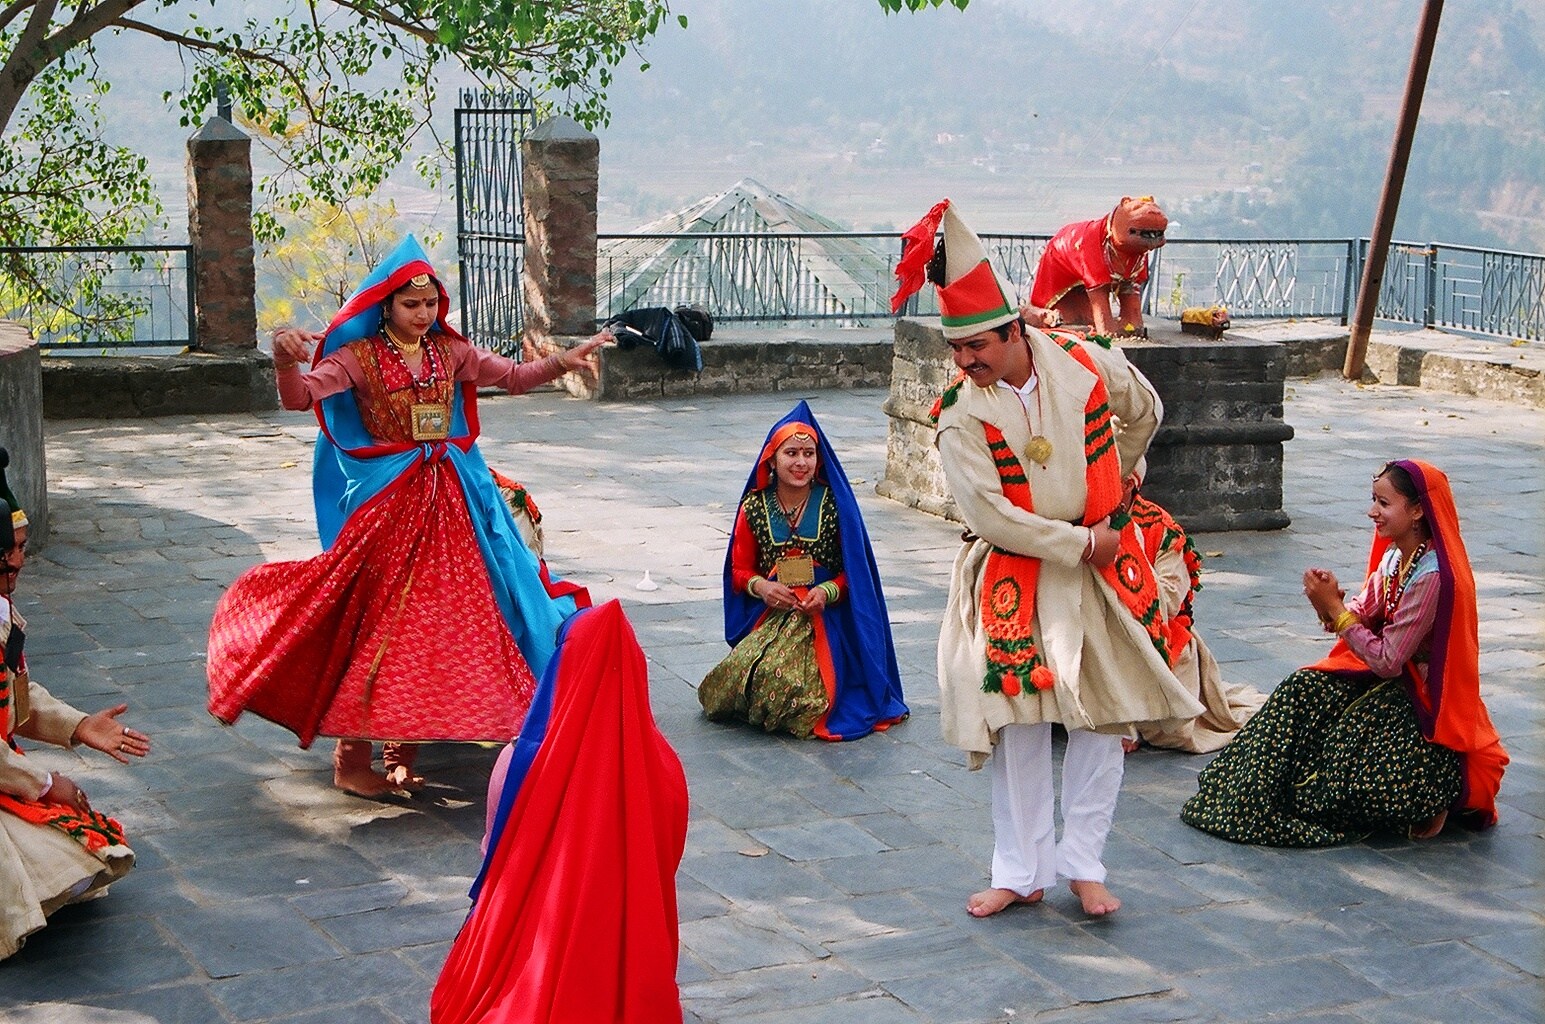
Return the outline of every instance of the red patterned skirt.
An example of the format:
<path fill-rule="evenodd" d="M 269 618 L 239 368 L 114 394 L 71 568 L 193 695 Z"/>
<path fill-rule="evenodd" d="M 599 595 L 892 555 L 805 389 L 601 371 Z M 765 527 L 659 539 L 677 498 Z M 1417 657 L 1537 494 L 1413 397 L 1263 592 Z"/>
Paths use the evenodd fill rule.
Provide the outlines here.
<path fill-rule="evenodd" d="M 218 603 L 211 624 L 207 663 L 211 714 L 228 725 L 246 710 L 292 730 L 307 748 L 317 735 L 397 741 L 509 741 L 519 732 L 537 684 L 498 607 L 476 539 L 463 491 L 448 460 L 418 464 L 349 519 L 332 548 L 309 560 L 259 565 L 238 578 Z"/>

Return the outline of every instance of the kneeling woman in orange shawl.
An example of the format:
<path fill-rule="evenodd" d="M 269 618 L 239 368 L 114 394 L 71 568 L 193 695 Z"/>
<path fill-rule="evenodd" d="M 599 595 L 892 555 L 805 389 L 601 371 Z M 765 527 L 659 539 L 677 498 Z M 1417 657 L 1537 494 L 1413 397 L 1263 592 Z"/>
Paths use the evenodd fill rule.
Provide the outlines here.
<path fill-rule="evenodd" d="M 1180 817 L 1190 825 L 1234 841 L 1285 847 L 1320 847 L 1355 840 L 1374 832 L 1407 832 L 1413 839 L 1435 836 L 1452 816 L 1477 829 L 1497 822 L 1495 800 L 1507 757 L 1479 694 L 1476 590 L 1447 476 L 1431 464 L 1402 460 L 1388 463 L 1374 480 L 1370 516 L 1376 527 L 1366 583 L 1357 596 L 1344 604 L 1336 577 L 1324 569 L 1310 569 L 1304 575 L 1304 591 L 1327 629 L 1340 637 L 1327 658 L 1290 675 L 1224 751 L 1200 775 L 1199 792 L 1186 803 Z"/>

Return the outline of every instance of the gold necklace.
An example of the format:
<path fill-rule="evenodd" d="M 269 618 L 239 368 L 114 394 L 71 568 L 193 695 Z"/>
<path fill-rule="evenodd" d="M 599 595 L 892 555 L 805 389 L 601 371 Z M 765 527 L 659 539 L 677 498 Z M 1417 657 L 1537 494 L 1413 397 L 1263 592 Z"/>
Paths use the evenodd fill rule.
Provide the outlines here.
<path fill-rule="evenodd" d="M 411 342 L 402 342 L 388 326 L 383 324 L 383 330 L 388 340 L 401 352 L 405 355 L 416 355 L 422 350 L 423 338 L 421 337 Z"/>

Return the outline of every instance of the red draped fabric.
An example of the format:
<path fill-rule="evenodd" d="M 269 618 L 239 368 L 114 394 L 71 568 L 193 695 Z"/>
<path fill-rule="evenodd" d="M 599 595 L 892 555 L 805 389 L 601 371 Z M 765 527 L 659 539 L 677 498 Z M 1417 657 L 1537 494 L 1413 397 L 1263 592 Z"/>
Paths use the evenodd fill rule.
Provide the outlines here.
<path fill-rule="evenodd" d="M 397 483 L 350 517 L 334 546 L 311 560 L 262 564 L 239 576 L 215 608 L 207 657 L 211 714 L 228 724 L 247 710 L 295 732 L 305 747 L 321 735 L 378 740 L 508 740 L 518 734 L 535 690 L 535 680 L 498 607 L 481 559 L 462 488 L 449 460 L 431 460 L 405 472 Z"/>
<path fill-rule="evenodd" d="M 675 875 L 684 847 L 687 822 L 686 780 L 679 760 L 657 728 L 650 712 L 646 660 L 619 605 L 614 601 L 576 616 L 559 648 L 552 678 L 551 720 L 487 862 L 476 903 L 454 944 L 431 997 L 432 1024 L 675 1024 L 683 1019 L 676 982 L 678 935 Z"/>

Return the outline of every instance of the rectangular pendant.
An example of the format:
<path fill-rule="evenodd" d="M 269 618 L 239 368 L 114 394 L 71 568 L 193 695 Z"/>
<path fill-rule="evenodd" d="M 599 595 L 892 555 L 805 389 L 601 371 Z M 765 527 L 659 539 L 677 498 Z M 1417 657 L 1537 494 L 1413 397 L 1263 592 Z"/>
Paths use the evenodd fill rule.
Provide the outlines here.
<path fill-rule="evenodd" d="M 812 556 L 808 555 L 783 556 L 775 562 L 776 581 L 789 587 L 802 586 L 810 586 L 814 581 L 814 564 Z"/>
<path fill-rule="evenodd" d="M 449 407 L 443 403 L 416 403 L 411 406 L 411 434 L 414 441 L 443 440 L 449 436 L 450 422 Z"/>

